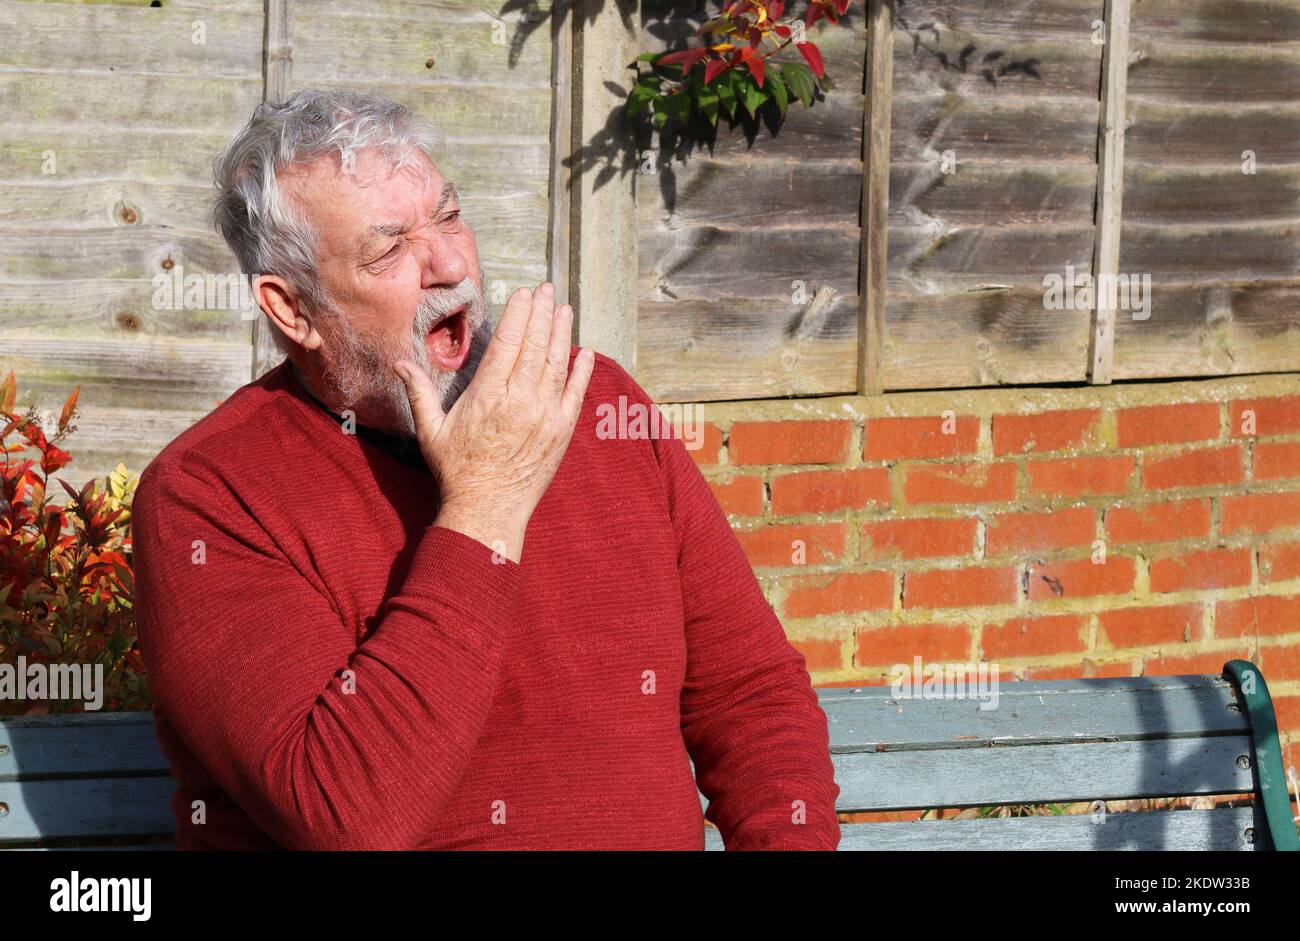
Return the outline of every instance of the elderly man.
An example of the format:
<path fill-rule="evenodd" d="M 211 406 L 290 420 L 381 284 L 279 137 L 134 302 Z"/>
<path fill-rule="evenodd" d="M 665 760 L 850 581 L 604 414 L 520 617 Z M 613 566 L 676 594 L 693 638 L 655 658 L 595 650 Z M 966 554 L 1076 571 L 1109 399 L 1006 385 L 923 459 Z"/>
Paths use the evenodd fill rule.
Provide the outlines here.
<path fill-rule="evenodd" d="M 614 360 L 570 347 L 572 312 L 547 284 L 515 291 L 491 332 L 476 241 L 455 189 L 434 164 L 433 128 L 382 97 L 311 90 L 258 110 L 217 163 L 216 219 L 288 359 L 180 435 L 144 471 L 133 510 L 141 642 L 154 694 L 157 731 L 177 781 L 178 848 L 407 849 L 702 849 L 701 790 L 728 849 L 836 849 L 839 837 L 827 730 L 800 653 L 788 643 L 715 499 L 678 437 L 596 434 L 596 409 L 621 397 L 652 409 L 648 396 Z"/>

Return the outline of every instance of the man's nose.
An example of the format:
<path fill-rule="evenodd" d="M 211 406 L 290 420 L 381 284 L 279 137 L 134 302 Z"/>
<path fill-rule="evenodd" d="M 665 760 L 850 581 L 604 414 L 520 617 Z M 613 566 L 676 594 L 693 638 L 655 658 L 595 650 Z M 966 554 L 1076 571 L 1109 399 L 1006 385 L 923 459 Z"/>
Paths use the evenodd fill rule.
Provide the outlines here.
<path fill-rule="evenodd" d="M 438 230 L 437 226 L 429 225 L 419 242 L 421 252 L 422 284 L 423 288 L 455 287 L 461 284 L 469 274 L 469 262 L 457 240 Z"/>

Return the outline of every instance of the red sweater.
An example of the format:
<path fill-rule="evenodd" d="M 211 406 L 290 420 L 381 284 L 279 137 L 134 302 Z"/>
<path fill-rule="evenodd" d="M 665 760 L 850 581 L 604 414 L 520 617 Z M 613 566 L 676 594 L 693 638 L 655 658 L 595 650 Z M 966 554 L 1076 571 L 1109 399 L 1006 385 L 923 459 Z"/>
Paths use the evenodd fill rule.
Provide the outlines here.
<path fill-rule="evenodd" d="M 355 435 L 301 387 L 287 362 L 240 390 L 165 448 L 143 473 L 133 509 L 140 641 L 153 692 L 158 736 L 179 786 L 174 798 L 178 848 L 407 849 L 702 849 L 700 788 L 729 849 L 836 849 L 839 838 L 827 725 L 799 652 L 789 644 L 712 493 L 679 439 L 603 439 L 596 434 L 596 405 L 651 401 L 617 362 L 598 355 L 578 425 L 556 476 L 530 520 L 521 561 L 494 563 L 491 549 L 456 531 L 432 525 L 438 505 L 434 482 L 414 445 L 361 427 Z"/>

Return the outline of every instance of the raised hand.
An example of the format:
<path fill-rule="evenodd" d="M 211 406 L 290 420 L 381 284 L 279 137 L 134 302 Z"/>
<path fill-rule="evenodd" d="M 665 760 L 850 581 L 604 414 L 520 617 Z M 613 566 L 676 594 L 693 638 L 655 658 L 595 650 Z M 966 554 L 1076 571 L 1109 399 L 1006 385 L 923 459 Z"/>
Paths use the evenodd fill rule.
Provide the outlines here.
<path fill-rule="evenodd" d="M 406 386 L 422 455 L 439 484 L 442 501 L 435 523 L 462 532 L 519 563 L 527 523 L 558 468 L 573 434 L 595 360 L 591 348 L 581 348 L 569 375 L 568 364 L 573 311 L 569 305 L 555 306 L 554 286 L 546 281 L 535 290 L 520 288 L 512 294 L 474 377 L 448 413 L 444 413 L 430 378 L 405 360 L 393 365 Z"/>

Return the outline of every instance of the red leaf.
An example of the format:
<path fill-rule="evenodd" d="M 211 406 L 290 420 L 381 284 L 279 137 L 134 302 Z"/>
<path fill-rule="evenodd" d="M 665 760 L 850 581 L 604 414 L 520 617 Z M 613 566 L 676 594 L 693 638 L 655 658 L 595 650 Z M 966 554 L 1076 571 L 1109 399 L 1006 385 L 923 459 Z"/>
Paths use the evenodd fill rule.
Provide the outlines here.
<path fill-rule="evenodd" d="M 768 7 L 768 15 L 771 20 L 778 20 L 783 13 L 785 4 L 784 0 L 772 0 Z"/>
<path fill-rule="evenodd" d="M 14 373 L 12 369 L 0 384 L 0 412 L 12 415 L 16 393 L 16 383 Z"/>
<path fill-rule="evenodd" d="M 789 38 L 791 31 L 790 27 L 782 25 L 777 25 L 773 27 L 776 33 L 783 38 Z"/>
<path fill-rule="evenodd" d="M 47 476 L 56 472 L 70 462 L 72 458 L 69 453 L 53 445 L 48 445 L 43 455 L 42 462 L 42 469 Z"/>
<path fill-rule="evenodd" d="M 683 68 L 683 73 L 689 72 L 692 67 L 709 52 L 704 48 L 696 48 L 670 53 L 657 60 L 655 64 L 662 65 L 681 63 Z"/>
<path fill-rule="evenodd" d="M 765 63 L 763 57 L 757 57 L 750 59 L 747 63 L 748 67 L 755 79 L 757 84 L 760 88 L 764 85 L 765 69 Z"/>
<path fill-rule="evenodd" d="M 812 43 L 806 42 L 795 44 L 808 63 L 815 75 L 819 78 L 823 77 L 824 73 L 824 66 L 821 54 L 817 46 Z"/>
<path fill-rule="evenodd" d="M 843 14 L 846 12 L 850 2 L 850 0 L 834 0 L 835 6 L 839 14 Z"/>
<path fill-rule="evenodd" d="M 58 426 L 60 432 L 65 431 L 73 415 L 79 395 L 80 388 L 78 384 L 72 392 L 66 401 L 60 415 Z"/>
<path fill-rule="evenodd" d="M 710 60 L 706 65 L 705 75 L 704 80 L 706 85 L 713 81 L 718 75 L 728 70 L 732 66 L 724 59 L 716 58 Z"/>
<path fill-rule="evenodd" d="M 818 19 L 825 15 L 825 9 L 819 3 L 811 3 L 805 15 L 805 23 L 808 28 L 816 23 Z"/>

